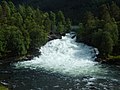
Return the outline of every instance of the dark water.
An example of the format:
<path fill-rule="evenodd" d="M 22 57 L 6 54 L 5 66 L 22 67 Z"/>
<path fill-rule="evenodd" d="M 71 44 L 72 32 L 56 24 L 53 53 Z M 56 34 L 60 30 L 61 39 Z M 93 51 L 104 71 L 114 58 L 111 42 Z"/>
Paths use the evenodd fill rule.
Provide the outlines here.
<path fill-rule="evenodd" d="M 102 74 L 103 75 L 98 75 L 94 76 L 90 75 L 82 75 L 74 77 L 72 76 L 62 75 L 58 73 L 56 73 L 48 72 L 44 70 L 38 70 L 22 69 L 16 69 L 12 66 L 8 66 L 10 65 L 6 66 L 1 66 L 0 69 L 0 78 L 2 82 L 8 83 L 12 90 L 120 90 L 120 67 L 118 66 L 114 66 L 104 65 L 103 64 L 101 68 L 107 68 L 108 71 L 107 72 Z"/>

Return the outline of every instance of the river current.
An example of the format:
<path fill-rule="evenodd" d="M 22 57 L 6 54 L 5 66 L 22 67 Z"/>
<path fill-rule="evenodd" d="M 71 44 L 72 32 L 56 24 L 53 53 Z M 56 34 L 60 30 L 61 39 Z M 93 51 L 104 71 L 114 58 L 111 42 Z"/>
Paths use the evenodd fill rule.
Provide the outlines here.
<path fill-rule="evenodd" d="M 94 61 L 96 57 L 96 56 L 99 52 L 96 48 L 80 43 L 75 42 L 77 38 L 71 38 L 75 35 L 71 33 L 69 33 L 65 35 L 67 36 L 63 36 L 62 39 L 57 39 L 50 41 L 40 49 L 41 55 L 38 57 L 36 57 L 32 60 L 28 61 L 24 61 L 15 63 L 11 63 L 10 65 L 4 66 L 0 66 L 0 78 L 1 82 L 6 83 L 8 83 L 12 89 L 13 90 L 120 90 L 120 66 L 111 65 L 103 65 L 99 63 Z"/>

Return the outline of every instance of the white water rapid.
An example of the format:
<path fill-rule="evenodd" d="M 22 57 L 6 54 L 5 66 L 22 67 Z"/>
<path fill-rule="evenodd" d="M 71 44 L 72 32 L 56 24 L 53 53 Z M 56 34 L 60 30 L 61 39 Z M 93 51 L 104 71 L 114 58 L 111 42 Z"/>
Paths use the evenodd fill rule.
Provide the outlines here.
<path fill-rule="evenodd" d="M 38 70 L 41 69 L 55 73 L 58 73 L 68 75 L 73 75 L 77 76 L 80 75 L 84 75 L 89 74 L 89 75 L 94 73 L 101 72 L 97 64 L 99 63 L 95 62 L 94 63 L 95 55 L 99 53 L 98 52 L 97 49 L 94 48 L 81 43 L 79 43 L 75 42 L 76 38 L 71 38 L 73 34 L 66 34 L 66 36 L 63 36 L 62 39 L 58 39 L 50 41 L 44 46 L 40 48 L 41 55 L 39 57 L 35 57 L 33 60 L 29 61 L 25 61 L 16 63 L 15 66 L 17 68 L 26 68 Z M 95 52 L 96 50 L 96 54 Z"/>

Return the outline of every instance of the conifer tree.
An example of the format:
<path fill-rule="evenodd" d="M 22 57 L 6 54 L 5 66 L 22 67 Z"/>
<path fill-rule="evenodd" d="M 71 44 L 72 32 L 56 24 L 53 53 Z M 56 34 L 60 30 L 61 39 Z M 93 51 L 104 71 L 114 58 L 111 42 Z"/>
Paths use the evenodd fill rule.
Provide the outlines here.
<path fill-rule="evenodd" d="M 62 11 L 59 11 L 57 14 L 57 22 L 61 22 L 64 26 L 66 24 L 64 15 Z"/>
<path fill-rule="evenodd" d="M 77 41 L 80 41 L 78 42 L 82 41 L 81 42 L 84 41 L 85 33 L 85 28 L 83 24 L 84 23 L 79 23 L 79 30 L 77 32 Z"/>
<path fill-rule="evenodd" d="M 114 16 L 115 20 L 118 20 L 116 21 L 120 20 L 120 9 L 116 4 L 115 2 L 112 2 L 111 7 L 111 14 L 113 18 Z"/>
<path fill-rule="evenodd" d="M 3 13 L 1 4 L 0 6 L 0 18 L 1 18 Z"/>
<path fill-rule="evenodd" d="M 62 22 L 58 22 L 57 28 L 57 32 L 61 34 L 63 34 L 64 30 L 64 24 L 63 26 Z"/>
<path fill-rule="evenodd" d="M 90 31 L 91 34 L 93 30 L 96 26 L 95 18 L 92 12 L 86 12 L 84 24 L 87 30 L 89 30 L 88 33 Z"/>
<path fill-rule="evenodd" d="M 70 32 L 71 30 L 71 28 L 72 24 L 71 26 L 72 23 L 70 19 L 68 18 L 67 17 L 65 28 L 66 26 L 65 30 L 66 28 L 66 32 Z"/>
<path fill-rule="evenodd" d="M 4 30 L 2 29 L 0 29 L 0 58 L 3 54 L 5 50 L 6 44 L 6 43 L 4 35 Z"/>
<path fill-rule="evenodd" d="M 26 11 L 25 6 L 21 5 L 20 4 L 18 10 L 24 20 L 26 17 Z"/>
<path fill-rule="evenodd" d="M 105 5 L 100 6 L 100 10 L 98 11 L 100 11 L 100 15 L 101 19 L 105 21 L 106 22 L 111 22 L 111 16 L 108 8 L 107 5 L 103 4 Z"/>
<path fill-rule="evenodd" d="M 100 47 L 99 50 L 100 50 L 102 55 L 106 57 L 107 55 L 108 57 L 109 53 L 110 55 L 113 49 L 113 41 L 109 32 L 103 32 L 101 38 L 102 36 L 101 41 L 101 43 L 99 47 Z"/>
<path fill-rule="evenodd" d="M 53 32 L 55 32 L 56 26 L 56 14 L 51 11 L 50 14 L 51 26 L 52 33 Z"/>
<path fill-rule="evenodd" d="M 6 1 L 2 1 L 1 5 L 2 5 L 3 16 L 5 17 L 9 17 L 11 12 L 7 2 Z"/>
<path fill-rule="evenodd" d="M 48 16 L 44 21 L 45 32 L 46 31 L 48 33 L 50 33 L 51 29 L 51 22 Z"/>
<path fill-rule="evenodd" d="M 16 11 L 15 5 L 10 1 L 8 3 L 11 13 L 10 11 L 11 15 L 15 13 Z"/>
<path fill-rule="evenodd" d="M 116 24 L 117 23 L 112 22 L 110 23 L 106 23 L 104 27 L 104 31 L 106 31 L 110 33 L 112 39 L 114 44 L 112 45 L 116 45 L 118 43 L 118 39 L 119 33 L 118 32 L 118 28 Z"/>

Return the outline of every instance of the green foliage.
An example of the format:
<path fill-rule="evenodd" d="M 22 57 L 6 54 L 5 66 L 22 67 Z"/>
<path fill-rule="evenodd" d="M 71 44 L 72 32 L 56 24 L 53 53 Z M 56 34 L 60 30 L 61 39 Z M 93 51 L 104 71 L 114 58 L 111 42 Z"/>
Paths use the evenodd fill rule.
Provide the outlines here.
<path fill-rule="evenodd" d="M 91 33 L 91 29 L 92 31 L 96 26 L 95 18 L 92 12 L 86 12 L 84 19 L 85 17 L 85 19 L 83 23 L 85 24 L 86 29 L 88 29 Z"/>
<path fill-rule="evenodd" d="M 112 17 L 114 17 L 116 21 L 120 20 L 120 10 L 119 6 L 116 6 L 118 5 L 114 2 L 112 2 L 111 7 L 111 13 Z"/>
<path fill-rule="evenodd" d="M 26 13 L 25 15 L 26 11 L 25 6 L 21 5 L 19 5 L 18 11 L 21 15 L 24 20 L 26 17 Z"/>
<path fill-rule="evenodd" d="M 62 22 L 58 22 L 57 28 L 57 32 L 61 34 L 63 34 L 64 30 L 63 32 L 64 28 L 64 24 L 63 26 Z"/>
<path fill-rule="evenodd" d="M 70 20 L 67 20 L 67 25 L 65 19 L 65 18 L 62 11 L 58 12 L 57 16 L 55 13 L 51 12 L 50 13 L 50 14 L 46 12 L 45 13 L 39 10 L 40 9 L 35 9 L 29 6 L 20 5 L 16 8 L 14 4 L 10 1 L 8 3 L 4 0 L 3 0 L 0 6 L 0 59 L 1 57 L 12 56 L 17 56 L 26 55 L 28 52 L 29 51 L 33 50 L 38 49 L 48 41 L 48 36 L 51 32 L 55 33 L 59 33 L 60 34 L 65 33 L 65 27 L 66 29 L 70 28 L 71 23 Z M 60 22 L 58 23 L 57 24 L 57 19 Z"/>
<path fill-rule="evenodd" d="M 0 18 L 2 15 L 2 6 L 0 4 Z"/>
<path fill-rule="evenodd" d="M 16 11 L 15 5 L 10 1 L 8 3 L 10 8 L 11 14 L 11 15 L 15 13 Z"/>
<path fill-rule="evenodd" d="M 82 41 L 80 42 L 84 41 L 85 36 L 84 38 L 85 34 L 85 28 L 82 22 L 81 24 L 80 22 L 79 26 L 79 30 L 77 32 L 77 41 Z"/>
<path fill-rule="evenodd" d="M 59 11 L 57 14 L 57 22 L 61 22 L 64 26 L 66 24 L 64 15 L 62 11 Z"/>
<path fill-rule="evenodd" d="M 6 86 L 0 85 L 0 90 L 8 90 L 8 88 L 4 87 Z"/>
<path fill-rule="evenodd" d="M 51 22 L 48 16 L 44 21 L 44 25 L 45 29 L 46 32 L 50 33 L 51 29 Z"/>
<path fill-rule="evenodd" d="M 0 57 L 5 50 L 5 47 L 6 43 L 4 35 L 4 32 L 1 28 L 0 33 Z"/>
<path fill-rule="evenodd" d="M 62 11 L 59 11 L 57 14 L 57 18 L 56 19 L 57 25 L 56 23 L 57 27 L 57 31 L 61 34 L 65 33 L 66 32 L 70 32 L 71 28 L 71 23 L 70 19 L 65 20 L 65 17 Z"/>
<path fill-rule="evenodd" d="M 109 59 L 116 60 L 120 60 L 120 55 L 116 56 L 113 56 L 109 55 Z"/>
<path fill-rule="evenodd" d="M 72 24 L 71 26 L 72 23 L 70 19 L 68 18 L 67 17 L 66 23 L 65 27 L 66 25 L 66 32 L 70 32 L 71 30 L 71 28 Z"/>
<path fill-rule="evenodd" d="M 102 4 L 104 5 L 100 6 L 100 15 L 102 20 L 105 20 L 105 22 L 110 22 L 111 20 L 111 16 L 109 12 L 109 10 L 106 4 Z"/>
<path fill-rule="evenodd" d="M 9 17 L 11 12 L 10 9 L 10 8 L 7 3 L 7 2 L 3 0 L 1 6 L 2 4 L 2 10 L 3 14 L 2 12 L 3 16 Z"/>
<path fill-rule="evenodd" d="M 98 16 L 94 17 L 94 14 L 90 12 L 87 12 L 85 15 L 85 16 L 82 21 L 84 21 L 78 25 L 80 29 L 77 34 L 77 41 L 81 41 L 87 44 L 94 46 L 98 48 L 100 52 L 100 55 L 104 57 L 108 56 L 110 54 L 114 55 L 118 55 L 119 54 L 120 46 L 120 32 L 119 17 L 120 17 L 119 14 L 120 10 L 118 6 L 117 6 L 113 1 L 111 5 L 109 5 L 103 4 L 103 5 L 99 7 Z M 119 11 L 116 11 L 115 10 L 116 9 Z M 115 12 L 114 14 L 114 10 L 115 11 Z"/>
<path fill-rule="evenodd" d="M 38 27 L 32 29 L 29 33 L 30 33 L 30 38 L 31 36 L 30 40 L 31 38 L 31 48 L 37 48 L 35 47 L 40 48 L 46 41 L 47 40 L 43 37 L 47 37 L 43 35 L 45 35 L 43 30 L 38 26 Z"/>
<path fill-rule="evenodd" d="M 23 39 L 22 32 L 15 26 L 9 26 L 4 29 L 5 30 L 5 34 L 6 38 L 5 36 L 6 44 L 6 50 L 13 53 L 17 55 L 23 55 L 27 53 L 24 42 L 24 37 Z"/>
<path fill-rule="evenodd" d="M 40 7 L 39 8 L 45 11 L 56 11 L 60 10 L 64 12 L 65 16 L 70 18 L 73 22 L 75 24 L 77 24 L 83 19 L 84 15 L 83 13 L 87 11 L 91 11 L 95 13 L 96 14 L 100 13 L 98 12 L 98 8 L 96 7 L 98 7 L 102 4 L 105 4 L 106 2 L 107 6 L 109 2 L 110 3 L 113 1 L 118 5 L 120 5 L 120 0 L 44 0 L 45 1 L 41 0 L 11 0 L 16 4 L 26 4 L 34 7 L 36 8 Z M 115 9 L 114 12 L 118 11 L 118 9 Z"/>
<path fill-rule="evenodd" d="M 118 40 L 118 35 L 119 37 L 118 30 L 118 26 L 113 22 L 109 23 L 106 23 L 104 27 L 104 31 L 106 31 L 110 32 L 112 40 L 113 40 L 115 46 L 117 44 Z"/>
<path fill-rule="evenodd" d="M 98 46 L 100 51 L 103 57 L 104 56 L 108 56 L 110 53 L 111 55 L 111 53 L 113 49 L 113 41 L 109 32 L 103 32 L 101 35 L 101 42 L 99 46 Z"/>
<path fill-rule="evenodd" d="M 51 26 L 51 31 L 54 32 L 55 32 L 56 26 L 56 14 L 51 11 L 50 14 Z"/>

